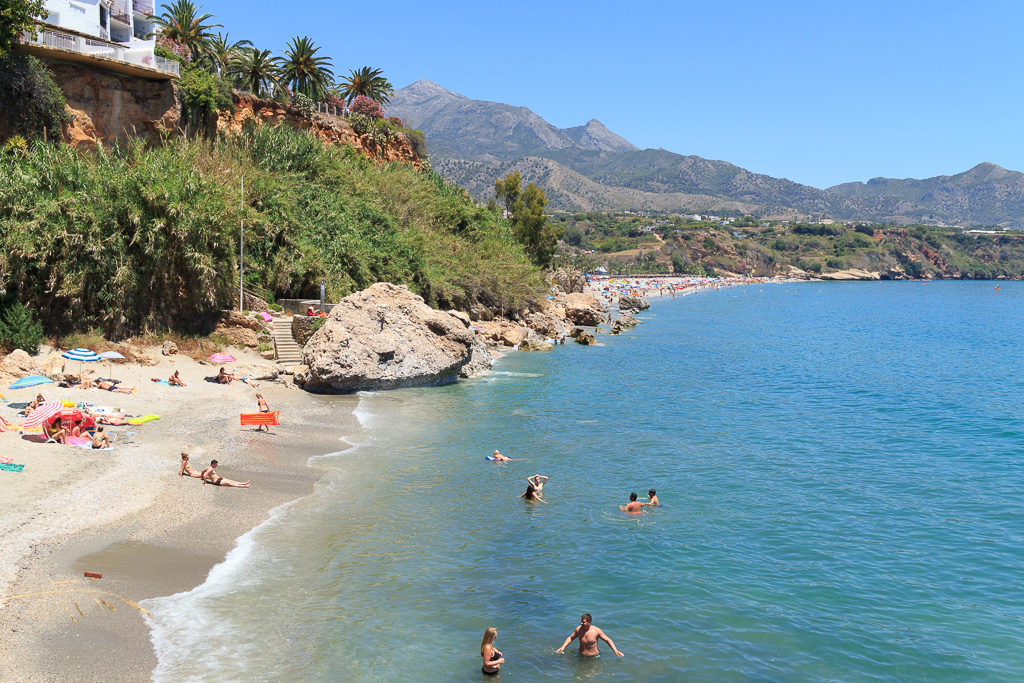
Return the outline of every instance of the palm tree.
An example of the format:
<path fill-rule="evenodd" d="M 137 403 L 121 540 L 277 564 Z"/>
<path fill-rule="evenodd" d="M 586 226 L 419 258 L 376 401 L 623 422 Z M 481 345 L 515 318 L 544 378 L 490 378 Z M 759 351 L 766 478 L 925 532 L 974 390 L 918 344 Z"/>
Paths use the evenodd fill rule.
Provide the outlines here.
<path fill-rule="evenodd" d="M 272 56 L 270 50 L 242 49 L 230 64 L 230 73 L 235 79 L 237 83 L 258 97 L 262 97 L 270 94 L 270 86 L 279 84 L 277 60 Z"/>
<path fill-rule="evenodd" d="M 315 56 L 319 49 L 308 37 L 295 37 L 290 42 L 283 58 L 278 58 L 279 70 L 284 83 L 294 91 L 315 99 L 327 92 L 333 79 L 332 63 L 330 58 Z"/>
<path fill-rule="evenodd" d="M 208 39 L 203 48 L 202 59 L 218 77 L 224 77 L 228 72 L 232 61 L 239 57 L 245 48 L 252 47 L 251 41 L 244 40 L 233 43 L 229 41 L 228 34 L 217 33 L 214 37 Z"/>
<path fill-rule="evenodd" d="M 382 75 L 382 70 L 364 66 L 357 70 L 350 70 L 349 76 L 342 78 L 340 82 L 341 93 L 344 99 L 350 104 L 358 95 L 366 96 L 382 105 L 386 105 L 394 91 L 392 84 Z"/>
<path fill-rule="evenodd" d="M 189 0 L 177 0 L 171 4 L 162 6 L 163 12 L 160 16 L 150 16 L 156 26 L 160 28 L 159 34 L 189 47 L 191 51 L 193 59 L 200 55 L 204 46 L 210 37 L 210 29 L 223 27 L 219 24 L 208 24 L 204 23 L 214 16 L 208 13 L 199 15 L 200 7 Z"/>

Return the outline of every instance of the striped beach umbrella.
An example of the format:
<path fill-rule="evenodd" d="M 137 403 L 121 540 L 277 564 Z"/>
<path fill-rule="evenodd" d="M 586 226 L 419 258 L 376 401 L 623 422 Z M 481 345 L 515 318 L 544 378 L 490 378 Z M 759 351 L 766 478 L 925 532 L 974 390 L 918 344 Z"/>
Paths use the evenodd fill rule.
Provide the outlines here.
<path fill-rule="evenodd" d="M 96 353 L 88 349 L 82 348 L 76 348 L 62 353 L 61 356 L 67 359 L 81 361 L 79 379 L 83 382 L 83 374 L 84 362 L 94 362 L 100 360 L 100 356 Z"/>
<path fill-rule="evenodd" d="M 45 421 L 54 415 L 58 414 L 64 407 L 63 401 L 51 401 L 42 404 L 30 413 L 24 422 L 21 428 L 33 428 L 38 427 Z"/>

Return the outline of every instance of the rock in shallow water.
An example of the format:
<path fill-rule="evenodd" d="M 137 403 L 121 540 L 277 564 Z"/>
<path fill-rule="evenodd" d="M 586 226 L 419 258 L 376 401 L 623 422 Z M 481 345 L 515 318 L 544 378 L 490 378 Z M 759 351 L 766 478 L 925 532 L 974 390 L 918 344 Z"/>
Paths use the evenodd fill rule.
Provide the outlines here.
<path fill-rule="evenodd" d="M 303 362 L 308 366 L 304 386 L 307 390 L 328 393 L 337 393 L 450 383 L 456 380 L 462 367 L 470 361 L 476 335 L 459 318 L 432 308 L 405 287 L 386 283 L 377 283 L 362 291 L 343 298 L 333 309 L 321 328 L 310 338 L 303 350 Z"/>

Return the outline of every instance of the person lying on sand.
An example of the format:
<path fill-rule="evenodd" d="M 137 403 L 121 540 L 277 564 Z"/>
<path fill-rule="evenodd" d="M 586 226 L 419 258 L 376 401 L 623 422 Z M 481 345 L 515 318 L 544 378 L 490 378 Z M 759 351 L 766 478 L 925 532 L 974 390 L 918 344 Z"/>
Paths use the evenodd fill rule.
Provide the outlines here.
<path fill-rule="evenodd" d="M 651 504 L 649 503 L 642 503 L 637 500 L 638 496 L 635 492 L 631 492 L 629 497 L 630 501 L 626 506 L 620 506 L 619 510 L 630 513 L 640 513 L 644 512 L 643 507 Z"/>
<path fill-rule="evenodd" d="M 181 465 L 179 471 L 179 476 L 186 476 L 196 478 L 202 478 L 202 474 L 195 471 L 192 467 L 189 461 L 190 455 L 182 451 L 181 456 Z"/>
<path fill-rule="evenodd" d="M 509 458 L 500 453 L 496 448 L 492 454 L 492 461 L 497 461 L 504 462 L 511 461 L 511 458 Z"/>
<path fill-rule="evenodd" d="M 41 393 L 25 407 L 24 414 L 27 416 L 34 410 L 46 401 Z"/>
<path fill-rule="evenodd" d="M 123 386 L 115 382 L 108 380 L 100 380 L 98 379 L 93 381 L 97 388 L 117 393 L 123 393 L 130 394 L 137 390 L 135 387 Z"/>
<path fill-rule="evenodd" d="M 227 373 L 223 367 L 221 367 L 217 376 L 215 379 L 216 382 L 229 385 L 234 382 L 240 382 L 254 387 L 258 387 L 258 385 L 244 378 L 238 378 L 233 374 Z"/>
<path fill-rule="evenodd" d="M 215 468 L 218 464 L 218 460 L 212 460 L 209 466 L 205 468 L 201 473 L 201 477 L 204 483 L 209 483 L 218 486 L 245 488 L 250 488 L 250 481 L 242 482 L 233 481 L 222 477 L 217 474 Z"/>
<path fill-rule="evenodd" d="M 91 447 L 94 449 L 110 448 L 110 443 L 106 434 L 104 434 L 104 428 L 99 425 L 93 435 Z"/>

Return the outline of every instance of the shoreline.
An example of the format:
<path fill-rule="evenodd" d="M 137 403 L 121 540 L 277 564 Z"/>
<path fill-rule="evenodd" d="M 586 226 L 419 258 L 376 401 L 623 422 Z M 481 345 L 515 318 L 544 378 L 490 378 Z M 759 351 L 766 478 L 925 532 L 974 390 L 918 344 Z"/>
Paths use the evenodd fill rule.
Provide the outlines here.
<path fill-rule="evenodd" d="M 22 440 L 16 431 L 3 436 L 15 461 L 27 465 L 22 473 L 6 473 L 0 499 L 8 513 L 0 523 L 2 569 L 0 575 L 0 666 L 7 680 L 73 679 L 78 680 L 149 680 L 158 662 L 139 601 L 190 590 L 204 583 L 215 566 L 222 563 L 243 536 L 269 518 L 274 509 L 311 495 L 326 470 L 314 457 L 349 449 L 347 441 L 359 428 L 354 412 L 359 396 L 317 397 L 269 381 L 259 387 L 273 409 L 281 410 L 285 423 L 269 435 L 238 427 L 237 412 L 254 410 L 255 390 L 243 384 L 224 386 L 202 381 L 217 369 L 181 356 L 163 357 L 156 367 L 120 365 L 110 373 L 140 388 L 134 395 L 40 387 L 53 398 L 102 402 L 124 406 L 128 411 L 161 413 L 161 419 L 129 429 L 107 428 L 115 432 L 136 431 L 135 442 L 105 453 Z M 233 479 L 254 481 L 251 489 L 222 488 L 175 476 L 182 449 L 190 453 L 197 469 L 213 458 L 220 459 L 219 473 Z M 179 370 L 189 386 L 181 390 L 151 383 L 147 377 L 168 375 L 171 368 Z M 84 571 L 100 573 L 103 579 L 84 578 Z"/>

